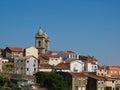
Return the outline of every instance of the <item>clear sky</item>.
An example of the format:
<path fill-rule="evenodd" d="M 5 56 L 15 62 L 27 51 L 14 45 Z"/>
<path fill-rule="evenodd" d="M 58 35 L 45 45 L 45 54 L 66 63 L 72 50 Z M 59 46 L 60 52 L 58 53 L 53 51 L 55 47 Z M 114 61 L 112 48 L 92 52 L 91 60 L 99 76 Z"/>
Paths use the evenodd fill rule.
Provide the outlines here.
<path fill-rule="evenodd" d="M 23 48 L 36 45 L 35 44 L 35 34 L 41 26 L 44 32 L 45 30 L 50 39 L 50 50 L 65 50 L 65 49 L 74 51 L 81 55 L 88 55 L 93 56 L 98 59 L 99 63 L 103 65 L 120 65 L 120 0 L 0 0 L 0 47 L 12 46 L 15 47 L 23 47 Z"/>

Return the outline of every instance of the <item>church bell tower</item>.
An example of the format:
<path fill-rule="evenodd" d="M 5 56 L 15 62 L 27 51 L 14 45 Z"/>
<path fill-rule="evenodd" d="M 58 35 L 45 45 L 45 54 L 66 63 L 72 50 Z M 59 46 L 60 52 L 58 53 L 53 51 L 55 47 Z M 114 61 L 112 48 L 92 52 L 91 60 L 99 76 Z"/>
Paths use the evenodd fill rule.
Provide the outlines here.
<path fill-rule="evenodd" d="M 41 30 L 43 29 L 38 29 L 40 30 L 36 33 L 35 40 L 35 45 L 39 52 L 39 54 L 42 53 L 40 54 L 44 54 L 48 52 L 49 48 L 49 39 L 46 33 Z"/>

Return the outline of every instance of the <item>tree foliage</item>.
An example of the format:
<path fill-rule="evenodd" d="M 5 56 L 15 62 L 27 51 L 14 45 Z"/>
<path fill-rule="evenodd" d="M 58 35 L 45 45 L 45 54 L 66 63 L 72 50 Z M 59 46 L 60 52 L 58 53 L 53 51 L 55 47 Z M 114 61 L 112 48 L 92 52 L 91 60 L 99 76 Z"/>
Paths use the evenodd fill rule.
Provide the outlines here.
<path fill-rule="evenodd" d="M 37 81 L 40 85 L 41 87 L 45 87 L 49 90 L 71 90 L 69 86 L 67 81 L 63 76 L 56 72 L 46 72 L 48 73 L 43 72 L 39 72 L 35 74 Z"/>
<path fill-rule="evenodd" d="M 8 79 L 1 76 L 0 77 L 0 87 L 7 85 L 9 81 Z"/>

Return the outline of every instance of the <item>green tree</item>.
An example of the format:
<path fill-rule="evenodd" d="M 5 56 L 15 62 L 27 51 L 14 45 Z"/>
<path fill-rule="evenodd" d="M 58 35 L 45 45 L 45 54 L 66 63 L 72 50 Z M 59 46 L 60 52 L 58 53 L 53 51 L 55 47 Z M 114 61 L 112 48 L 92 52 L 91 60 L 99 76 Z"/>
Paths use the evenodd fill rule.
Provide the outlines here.
<path fill-rule="evenodd" d="M 2 76 L 0 76 L 0 90 L 10 90 L 12 89 L 8 87 L 9 79 Z"/>
<path fill-rule="evenodd" d="M 69 87 L 67 80 L 61 75 L 59 73 L 53 72 L 46 73 L 44 72 L 39 72 L 35 74 L 37 81 L 42 87 L 45 87 L 49 90 L 71 90 Z"/>
<path fill-rule="evenodd" d="M 8 79 L 1 76 L 0 77 L 0 87 L 5 86 L 7 86 L 9 81 Z"/>
<path fill-rule="evenodd" d="M 17 85 L 10 90 L 20 90 L 22 89 L 18 86 L 20 85 Z"/>

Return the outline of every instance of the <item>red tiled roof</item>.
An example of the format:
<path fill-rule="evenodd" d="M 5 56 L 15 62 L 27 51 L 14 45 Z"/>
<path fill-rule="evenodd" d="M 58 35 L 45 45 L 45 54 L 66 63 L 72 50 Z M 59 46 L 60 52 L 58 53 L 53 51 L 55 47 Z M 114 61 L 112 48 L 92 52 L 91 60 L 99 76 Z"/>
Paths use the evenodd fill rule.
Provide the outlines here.
<path fill-rule="evenodd" d="M 39 69 L 50 69 L 54 66 L 52 66 L 48 64 L 39 64 Z"/>
<path fill-rule="evenodd" d="M 39 54 L 38 58 L 40 59 L 38 60 L 49 60 L 49 58 L 56 58 L 56 56 L 55 55 L 43 54 Z"/>
<path fill-rule="evenodd" d="M 23 49 L 22 48 L 12 47 L 8 47 L 11 51 L 16 52 L 23 52 Z"/>
<path fill-rule="evenodd" d="M 62 62 L 55 66 L 56 69 L 62 69 L 65 70 L 70 68 L 66 66 L 64 62 Z"/>
<path fill-rule="evenodd" d="M 101 76 L 93 75 L 95 74 L 84 73 L 85 76 L 93 78 L 99 80 L 105 80 L 105 77 Z"/>
<path fill-rule="evenodd" d="M 94 57 L 90 56 L 79 56 L 79 58 L 85 62 L 89 62 L 95 64 L 97 61 Z"/>
<path fill-rule="evenodd" d="M 104 76 L 98 76 L 94 74 L 90 73 L 83 73 L 85 72 L 81 73 L 76 73 L 68 72 L 74 77 L 88 77 L 93 78 L 97 80 L 111 80 L 109 81 L 114 80 L 118 80 L 120 78 L 115 78 Z"/>
<path fill-rule="evenodd" d="M 108 66 L 108 68 L 117 68 L 115 69 L 120 68 L 120 66 Z"/>
<path fill-rule="evenodd" d="M 100 70 L 105 69 L 107 69 L 108 66 L 104 66 L 106 65 L 102 66 L 98 66 L 99 71 Z"/>
<path fill-rule="evenodd" d="M 70 72 L 70 74 L 74 77 L 88 77 L 83 74 L 85 73 L 76 73 Z"/>

